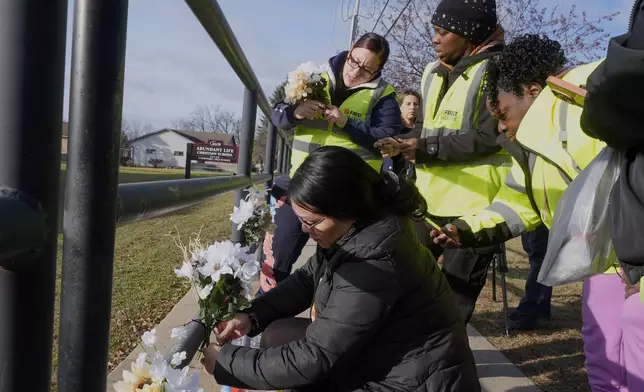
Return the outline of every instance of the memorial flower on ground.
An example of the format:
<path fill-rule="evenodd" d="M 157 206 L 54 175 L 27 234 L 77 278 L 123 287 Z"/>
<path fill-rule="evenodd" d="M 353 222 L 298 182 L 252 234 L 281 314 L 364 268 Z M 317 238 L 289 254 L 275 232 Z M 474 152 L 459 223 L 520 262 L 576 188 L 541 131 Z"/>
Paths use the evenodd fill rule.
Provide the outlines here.
<path fill-rule="evenodd" d="M 144 333 L 141 339 L 141 346 L 144 350 L 131 365 L 130 370 L 124 370 L 122 374 L 123 378 L 112 386 L 116 392 L 205 392 L 199 386 L 198 375 L 195 371 L 191 373 L 189 367 L 178 368 L 187 356 L 186 351 L 174 354 L 170 364 L 166 360 L 156 348 L 152 351 L 145 351 L 146 349 L 150 350 L 156 342 L 156 329 Z"/>

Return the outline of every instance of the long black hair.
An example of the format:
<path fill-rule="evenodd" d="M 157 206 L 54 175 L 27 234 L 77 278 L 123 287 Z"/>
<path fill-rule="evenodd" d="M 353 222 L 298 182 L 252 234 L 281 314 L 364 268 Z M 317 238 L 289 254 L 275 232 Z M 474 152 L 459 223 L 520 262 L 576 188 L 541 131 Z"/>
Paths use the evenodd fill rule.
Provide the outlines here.
<path fill-rule="evenodd" d="M 335 146 L 324 146 L 311 153 L 297 170 L 291 180 L 289 191 L 290 201 L 314 212 L 339 219 L 345 220 L 368 221 L 375 220 L 387 213 L 393 213 L 419 220 L 426 216 L 427 204 L 414 185 L 390 173 L 381 174 L 376 171 L 357 155 L 349 150 Z"/>

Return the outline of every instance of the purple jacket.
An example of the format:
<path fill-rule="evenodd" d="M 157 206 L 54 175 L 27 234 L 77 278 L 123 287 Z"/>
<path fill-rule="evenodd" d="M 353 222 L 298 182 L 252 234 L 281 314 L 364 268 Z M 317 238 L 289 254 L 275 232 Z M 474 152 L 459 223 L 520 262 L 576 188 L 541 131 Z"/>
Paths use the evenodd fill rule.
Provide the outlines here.
<path fill-rule="evenodd" d="M 395 98 L 395 95 L 391 94 L 380 99 L 378 103 L 374 106 L 370 124 L 364 122 L 356 119 L 349 118 L 344 130 L 353 142 L 364 148 L 371 150 L 379 157 L 381 156 L 373 146 L 376 140 L 388 137 L 391 135 L 400 135 L 402 131 L 401 113 L 399 105 Z M 273 107 L 272 114 L 272 121 L 275 126 L 282 129 L 290 129 L 297 125 L 300 121 L 294 118 L 294 114 L 295 106 L 284 103 L 284 101 L 280 101 Z M 348 52 L 346 51 L 332 57 L 329 61 L 330 67 L 335 76 L 336 80 L 340 81 L 343 66 L 345 62 Z M 332 93 L 332 104 L 339 107 L 345 100 L 341 100 Z M 369 84 L 377 83 L 380 77 L 381 77 L 379 72 Z M 350 91 L 358 91 L 369 87 L 359 87 Z M 347 97 L 351 94 L 343 94 Z"/>

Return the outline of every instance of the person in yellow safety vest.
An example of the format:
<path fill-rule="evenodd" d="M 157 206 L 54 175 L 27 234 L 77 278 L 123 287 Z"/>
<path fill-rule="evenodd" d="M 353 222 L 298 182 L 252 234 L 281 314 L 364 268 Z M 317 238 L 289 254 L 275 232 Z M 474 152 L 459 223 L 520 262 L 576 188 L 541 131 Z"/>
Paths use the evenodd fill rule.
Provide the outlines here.
<path fill-rule="evenodd" d="M 462 0 L 444 0 L 439 3 L 432 19 L 434 30 L 433 44 L 439 61 L 431 63 L 426 67 L 421 84 L 424 121 L 421 135 L 403 135 L 402 144 L 392 138 L 381 140 L 376 144 L 385 158 L 402 153 L 407 159 L 416 162 L 416 185 L 427 201 L 430 221 L 443 225 L 462 215 L 476 212 L 488 206 L 496 194 L 511 165 L 511 158 L 497 143 L 497 124 L 485 106 L 486 95 L 483 91 L 485 63 L 503 48 L 503 30 L 497 24 L 496 3 L 492 0 L 475 2 Z M 469 322 L 479 295 L 485 284 L 487 269 L 499 247 L 483 249 L 450 249 L 443 252 L 442 248 L 432 245 L 428 227 L 422 224 L 417 227 L 420 241 L 430 248 L 437 259 L 443 254 L 443 271 L 454 293 L 457 304 L 465 322 Z"/>
<path fill-rule="evenodd" d="M 381 72 L 388 59 L 390 51 L 388 41 L 376 33 L 367 33 L 358 39 L 349 51 L 342 52 L 329 60 L 330 71 L 323 76 L 328 83 L 326 87 L 327 103 L 309 100 L 297 105 L 288 105 L 282 101 L 273 106 L 272 121 L 275 126 L 284 129 L 294 129 L 290 173 L 294 173 L 309 154 L 322 146 L 340 146 L 355 152 L 375 170 L 380 171 L 382 164 L 380 153 L 373 145 L 379 138 L 401 134 L 401 111 L 392 85 L 382 78 Z M 286 196 L 290 181 L 289 176 L 284 176 L 277 179 L 271 191 L 271 197 L 279 204 L 274 219 L 277 229 L 273 235 L 267 234 L 265 241 L 265 258 L 260 279 L 261 292 L 268 291 L 289 275 L 309 237 L 301 228 L 301 223 L 293 212 Z"/>
<path fill-rule="evenodd" d="M 638 0 L 635 8 L 638 13 L 639 29 L 633 28 L 629 34 L 611 39 L 606 60 L 577 68 L 562 78 L 574 84 L 587 84 L 588 94 L 583 110 L 557 100 L 546 88 L 534 103 L 511 94 L 517 87 L 516 83 L 496 83 L 490 78 L 490 87 L 500 90 L 495 110 L 498 116 L 506 117 L 507 134 L 520 122 L 515 144 L 522 146 L 529 160 L 521 172 L 515 165 L 496 201 L 496 207 L 470 217 L 464 217 L 447 228 L 435 241 L 452 246 L 459 242 L 466 245 L 504 241 L 522 230 L 530 230 L 541 220 L 550 225 L 556 204 L 568 185 L 605 145 L 598 137 L 614 148 L 637 149 L 644 140 L 636 130 L 641 127 L 642 87 L 644 80 L 644 1 Z M 638 245 L 638 231 L 633 225 L 642 215 L 643 206 L 621 192 L 632 192 L 637 181 L 629 171 L 635 169 L 632 165 L 624 169 L 610 196 L 609 211 L 612 238 L 622 269 L 617 265 L 584 281 L 582 303 L 584 354 L 589 383 L 593 391 L 644 391 L 644 305 L 636 292 L 641 291 L 642 279 L 624 271 L 630 265 L 621 258 L 627 258 Z M 526 67 L 525 54 L 513 69 Z"/>
<path fill-rule="evenodd" d="M 531 51 L 522 46 L 520 51 L 512 52 L 516 48 L 511 44 L 488 65 L 487 87 L 490 98 L 488 105 L 498 120 L 503 144 L 514 157 L 512 169 L 492 205 L 477 214 L 462 217 L 443 228 L 442 233 L 432 232 L 435 242 L 445 246 L 487 246 L 506 241 L 526 231 L 533 230 L 543 222 L 549 227 L 552 221 L 556 205 L 569 185 L 607 144 L 586 135 L 580 121 L 583 109 L 558 99 L 544 82 L 547 77 L 556 73 L 547 62 L 547 57 L 533 47 Z M 644 308 L 636 296 L 629 302 L 623 298 L 628 297 L 630 286 L 625 287 L 617 273 L 619 269 L 611 267 L 604 273 L 585 280 L 582 298 L 584 352 L 590 385 L 594 391 L 644 391 Z M 562 79 L 575 85 L 585 85 L 610 59 L 611 51 L 607 59 L 578 67 L 564 73 Z M 597 111 L 609 103 L 592 108 Z"/>

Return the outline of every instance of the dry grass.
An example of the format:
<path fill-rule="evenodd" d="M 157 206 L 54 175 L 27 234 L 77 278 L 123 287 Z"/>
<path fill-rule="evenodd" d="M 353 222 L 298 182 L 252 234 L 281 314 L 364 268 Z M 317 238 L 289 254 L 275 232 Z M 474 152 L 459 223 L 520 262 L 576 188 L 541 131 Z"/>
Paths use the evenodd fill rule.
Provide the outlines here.
<path fill-rule="evenodd" d="M 493 322 L 503 317 L 500 284 L 497 284 L 497 303 L 492 300 L 492 286 L 489 280 L 487 285 L 477 303 L 477 308 L 472 322 L 476 329 L 515 364 L 544 392 L 557 392 L 590 391 L 584 366 L 583 346 L 580 333 L 581 325 L 581 283 L 555 287 L 553 295 L 553 320 L 548 328 L 529 332 L 513 332 L 511 337 L 506 337 L 502 328 Z M 522 249 L 520 239 L 515 239 L 508 244 L 507 253 L 510 272 L 507 277 L 509 306 L 513 307 L 517 306 L 522 295 L 528 270 L 527 258 Z"/>

